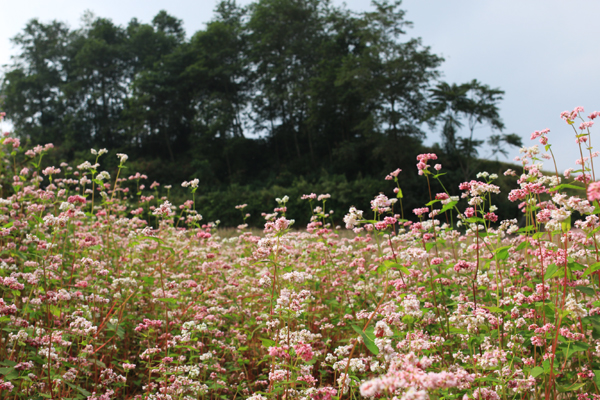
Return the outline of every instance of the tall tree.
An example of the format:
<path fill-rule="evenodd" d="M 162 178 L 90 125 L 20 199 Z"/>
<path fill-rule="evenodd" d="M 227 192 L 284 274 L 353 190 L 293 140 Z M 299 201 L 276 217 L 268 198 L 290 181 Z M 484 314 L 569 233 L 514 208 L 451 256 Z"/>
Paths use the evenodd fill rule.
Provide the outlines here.
<path fill-rule="evenodd" d="M 3 77 L 2 86 L 2 92 L 5 97 L 3 108 L 8 114 L 14 125 L 16 133 L 30 139 L 35 143 L 52 142 L 59 146 L 64 140 L 62 121 L 65 110 L 65 106 L 62 97 L 62 87 L 66 79 L 66 65 L 69 61 L 68 47 L 75 35 L 62 23 L 55 21 L 45 24 L 35 19 L 28 22 L 23 31 L 11 41 L 21 49 L 21 53 L 13 57 L 13 63 Z"/>
<path fill-rule="evenodd" d="M 91 19 L 70 46 L 71 56 L 68 72 L 68 82 L 64 88 L 68 110 L 71 139 L 74 143 L 88 144 L 80 136 L 87 136 L 95 145 L 113 148 L 125 145 L 125 141 L 119 127 L 119 122 L 125 101 L 129 94 L 131 78 L 129 65 L 130 59 L 126 49 L 126 37 L 125 30 L 106 18 Z"/>
<path fill-rule="evenodd" d="M 464 178 L 468 179 L 476 165 L 475 158 L 478 154 L 477 148 L 484 143 L 484 139 L 474 139 L 474 132 L 478 125 L 488 124 L 492 131 L 502 131 L 505 127 L 500 117 L 498 103 L 503 97 L 504 91 L 497 88 L 494 89 L 475 80 L 460 85 L 441 82 L 431 91 L 432 97 L 432 104 L 431 115 L 443 123 L 442 132 L 443 142 L 446 152 L 458 161 L 463 171 Z M 489 143 L 496 152 L 503 152 L 503 144 L 515 146 L 521 144 L 515 135 L 495 135 L 490 138 Z M 457 134 L 464 125 L 466 121 L 469 137 L 459 137 Z"/>
<path fill-rule="evenodd" d="M 190 49 L 196 56 L 194 63 L 187 67 L 185 75 L 190 82 L 197 82 L 194 94 L 194 106 L 197 111 L 194 120 L 197 145 L 204 148 L 209 147 L 225 160 L 228 181 L 234 180 L 235 170 L 244 169 L 238 162 L 239 156 L 235 154 L 236 143 L 245 141 L 244 131 L 250 92 L 249 68 L 247 54 L 247 34 L 244 29 L 243 20 L 246 11 L 233 1 L 222 1 L 216 8 L 216 18 L 208 24 L 206 30 L 198 32 L 191 38 Z"/>
<path fill-rule="evenodd" d="M 310 84 L 319 61 L 316 50 L 324 39 L 324 18 L 329 6 L 329 1 L 309 0 L 260 0 L 250 6 L 250 18 L 248 24 L 252 69 L 255 73 L 256 95 L 253 99 L 253 109 L 259 122 L 258 126 L 266 129 L 275 142 L 275 146 L 282 142 L 287 156 L 302 160 L 307 148 L 313 157 L 311 132 L 307 130 L 308 111 Z"/>
<path fill-rule="evenodd" d="M 502 99 L 505 92 L 497 88 L 491 88 L 474 80 L 460 85 L 441 82 L 431 91 L 433 102 L 433 114 L 444 123 L 442 132 L 445 142 L 446 152 L 453 153 L 460 151 L 465 157 L 473 157 L 477 155 L 477 147 L 483 144 L 483 140 L 478 140 L 473 138 L 474 131 L 478 125 L 488 124 L 492 130 L 503 131 L 504 125 L 500 117 L 498 104 Z M 463 125 L 465 119 L 470 136 L 463 138 L 457 137 L 456 133 Z"/>
<path fill-rule="evenodd" d="M 127 46 L 132 68 L 129 89 L 131 93 L 125 104 L 122 121 L 122 127 L 126 131 L 129 142 L 139 154 L 149 158 L 160 157 L 174 161 L 178 152 L 185 151 L 187 138 L 190 134 L 190 122 L 193 117 L 191 110 L 191 88 L 181 77 L 187 66 L 194 60 L 185 38 L 182 21 L 171 16 L 164 11 L 160 11 L 150 24 L 141 24 L 135 19 L 127 27 L 128 37 Z"/>
<path fill-rule="evenodd" d="M 390 168 L 397 165 L 410 146 L 420 146 L 420 140 L 424 135 L 420 127 L 428 108 L 428 89 L 432 80 L 438 76 L 437 68 L 443 59 L 430 53 L 429 48 L 422 46 L 420 39 L 401 40 L 407 27 L 412 25 L 404 19 L 405 12 L 399 9 L 401 2 L 374 1 L 375 11 L 364 13 L 360 19 L 359 33 L 361 42 L 360 51 L 350 54 L 344 65 L 341 81 L 354 81 L 360 91 L 364 100 L 364 106 L 368 108 L 372 116 L 371 125 L 363 125 L 367 132 L 375 132 L 382 136 L 375 147 L 375 155 L 377 159 L 384 159 Z"/>

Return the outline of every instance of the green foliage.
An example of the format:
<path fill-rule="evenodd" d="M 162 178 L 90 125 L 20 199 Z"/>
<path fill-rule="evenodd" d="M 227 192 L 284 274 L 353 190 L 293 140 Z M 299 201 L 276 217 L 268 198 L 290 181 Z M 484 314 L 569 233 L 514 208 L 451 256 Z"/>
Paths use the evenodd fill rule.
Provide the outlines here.
<path fill-rule="evenodd" d="M 244 8 L 229 0 L 218 3 L 213 20 L 187 40 L 181 21 L 161 10 L 149 25 L 132 18 L 127 26 L 117 26 L 110 20 L 85 14 L 83 27 L 75 31 L 56 21 L 46 24 L 33 19 L 13 41 L 20 50 L 1 82 L 5 109 L 17 135 L 34 143 L 53 142 L 58 150 L 44 161 L 55 164 L 85 159 L 90 148 L 107 148 L 130 155 L 135 162 L 132 166 L 163 183 L 178 186 L 184 179 L 198 178 L 207 202 L 245 186 L 253 198 L 260 192 L 274 192 L 278 186 L 290 189 L 291 182 L 327 182 L 334 176 L 359 191 L 398 167 L 411 173 L 402 175 L 402 189 L 416 188 L 416 199 L 407 199 L 407 206 L 417 206 L 427 195 L 416 181 L 414 156 L 422 150 L 423 123 L 444 120 L 446 167 L 461 168 L 462 174 L 449 174 L 451 185 L 468 178 L 478 163 L 455 154 L 475 155 L 479 141 L 472 138 L 474 125 L 489 122 L 494 129 L 502 129 L 497 106 L 503 92 L 474 81 L 463 85 L 435 84 L 442 59 L 423 46 L 420 39 L 406 39 L 406 28 L 410 27 L 398 2 L 376 1 L 371 12 L 355 13 L 324 0 L 257 0 Z M 504 145 L 517 145 L 518 136 L 504 135 L 489 139 L 495 152 L 505 154 Z M 461 141 L 449 133 L 460 125 L 460 116 L 467 117 L 472 137 Z M 359 204 L 356 194 L 347 194 L 340 206 Z M 325 192 L 338 190 L 336 184 L 322 184 Z"/>

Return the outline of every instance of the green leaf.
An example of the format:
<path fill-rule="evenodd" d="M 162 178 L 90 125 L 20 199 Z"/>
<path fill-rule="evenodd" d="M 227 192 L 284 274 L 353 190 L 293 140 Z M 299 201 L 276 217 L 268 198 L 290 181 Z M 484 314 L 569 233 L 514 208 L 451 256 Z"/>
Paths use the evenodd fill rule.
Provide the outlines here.
<path fill-rule="evenodd" d="M 468 223 L 485 223 L 485 220 L 479 217 L 474 217 L 476 216 L 468 218 L 465 221 Z"/>
<path fill-rule="evenodd" d="M 495 260 L 506 260 L 509 256 L 509 249 L 513 248 L 511 247 L 513 246 L 503 246 L 505 247 L 501 247 L 495 250 L 496 254 L 495 258 L 497 259 Z"/>
<path fill-rule="evenodd" d="M 456 201 L 451 201 L 442 208 L 439 212 L 439 214 L 441 214 L 445 212 L 454 208 L 458 202 Z"/>
<path fill-rule="evenodd" d="M 585 191 L 585 188 L 578 186 L 570 184 L 568 184 L 564 183 L 566 184 L 561 184 L 552 188 L 548 189 L 549 192 L 552 192 L 557 191 L 563 189 L 569 189 L 580 190 Z"/>
<path fill-rule="evenodd" d="M 399 270 L 405 274 L 408 274 L 409 272 L 407 268 L 395 262 L 389 260 L 385 260 L 387 261 L 384 261 L 383 266 L 378 267 L 378 272 L 385 272 L 389 269 Z"/>
<path fill-rule="evenodd" d="M 584 286 L 577 286 L 575 288 L 588 296 L 590 296 L 592 297 L 596 295 L 596 291 L 593 288 Z"/>
<path fill-rule="evenodd" d="M 538 232 L 531 236 L 534 240 L 538 240 L 540 238 L 545 234 L 547 233 L 545 232 Z"/>
<path fill-rule="evenodd" d="M 5 360 L 1 362 L 0 361 L 0 365 L 5 365 L 11 367 L 13 367 L 18 364 L 17 362 L 9 360 Z"/>
<path fill-rule="evenodd" d="M 121 339 L 125 338 L 124 337 L 125 331 L 121 326 L 118 326 L 116 332 L 117 336 Z"/>
<path fill-rule="evenodd" d="M 173 298 L 157 298 L 158 301 L 160 301 L 173 304 L 177 304 L 177 299 Z"/>
<path fill-rule="evenodd" d="M 582 278 L 584 278 L 592 273 L 597 271 L 600 270 L 600 261 L 589 266 L 582 276 Z"/>
<path fill-rule="evenodd" d="M 585 351 L 589 349 L 589 347 L 591 346 L 584 342 L 577 341 L 572 344 L 571 343 L 571 348 L 574 352 Z"/>
<path fill-rule="evenodd" d="M 568 232 L 571 228 L 571 216 L 570 216 L 562 222 L 561 221 L 561 225 L 563 232 Z"/>
<path fill-rule="evenodd" d="M 537 366 L 530 371 L 532 377 L 533 376 L 535 378 L 540 375 L 544 373 L 544 369 L 542 367 L 538 366 Z"/>
<path fill-rule="evenodd" d="M 5 380 L 11 380 L 17 378 L 19 375 L 19 373 L 16 369 L 11 367 L 6 367 L 8 368 L 0 368 L 0 374 L 3 375 Z"/>
<path fill-rule="evenodd" d="M 91 361 L 91 362 L 101 368 L 106 368 L 106 367 L 105 363 L 99 360 L 94 359 L 92 360 Z"/>
<path fill-rule="evenodd" d="M 369 351 L 375 355 L 378 355 L 379 351 L 378 347 L 375 345 L 374 340 L 374 334 L 371 338 L 357 326 L 352 324 L 352 328 L 359 334 L 360 334 L 363 339 L 363 341 Z"/>
<path fill-rule="evenodd" d="M 511 246 L 505 246 L 498 248 L 493 251 L 497 253 L 498 253 L 502 251 L 507 250 L 513 247 Z"/>
<path fill-rule="evenodd" d="M 509 256 L 509 251 L 505 249 L 496 254 L 496 260 L 506 260 Z"/>
<path fill-rule="evenodd" d="M 550 370 L 550 364 L 549 360 L 544 360 L 542 363 L 542 364 L 544 371 L 544 372 L 548 373 Z"/>
<path fill-rule="evenodd" d="M 576 342 L 565 345 L 561 345 L 565 358 L 568 359 L 575 353 L 578 352 L 586 351 L 590 346 L 587 344 L 583 342 Z"/>
<path fill-rule="evenodd" d="M 573 385 L 569 386 L 557 386 L 557 391 L 562 393 L 567 392 L 574 391 L 579 389 L 586 385 L 586 383 L 574 383 Z"/>
<path fill-rule="evenodd" d="M 547 280 L 548 280 L 558 271 L 558 267 L 556 264 L 552 264 L 548 266 L 544 275 L 544 279 Z"/>
<path fill-rule="evenodd" d="M 571 261 L 569 262 L 568 263 L 568 267 L 571 269 L 569 270 L 575 271 L 584 270 L 586 267 L 583 265 L 575 261 Z"/>
<path fill-rule="evenodd" d="M 274 347 L 276 344 L 273 340 L 262 338 L 260 338 L 261 341 L 264 347 L 268 348 L 270 347 Z"/>
<path fill-rule="evenodd" d="M 529 242 L 526 240 L 522 242 L 516 247 L 515 251 L 519 251 L 522 250 L 529 245 Z"/>
<path fill-rule="evenodd" d="M 153 286 L 154 284 L 155 278 L 151 277 L 141 277 L 141 280 L 145 283 L 150 286 Z"/>
<path fill-rule="evenodd" d="M 55 316 L 59 317 L 61 314 L 61 309 L 56 306 L 50 306 L 50 312 Z"/>
<path fill-rule="evenodd" d="M 157 237 L 149 236 L 142 236 L 139 238 L 143 239 L 147 239 L 155 241 L 161 244 L 164 244 L 164 241 L 161 239 Z"/>
<path fill-rule="evenodd" d="M 492 312 L 504 312 L 504 310 L 498 307 L 493 306 L 489 306 L 486 308 Z"/>
<path fill-rule="evenodd" d="M 78 391 L 84 396 L 92 396 L 92 394 L 86 390 L 82 388 L 71 383 L 65 381 L 66 384 L 73 389 Z"/>
<path fill-rule="evenodd" d="M 529 232 L 536 229 L 537 228 L 533 225 L 530 225 L 519 229 L 517 232 L 523 233 L 525 232 Z"/>

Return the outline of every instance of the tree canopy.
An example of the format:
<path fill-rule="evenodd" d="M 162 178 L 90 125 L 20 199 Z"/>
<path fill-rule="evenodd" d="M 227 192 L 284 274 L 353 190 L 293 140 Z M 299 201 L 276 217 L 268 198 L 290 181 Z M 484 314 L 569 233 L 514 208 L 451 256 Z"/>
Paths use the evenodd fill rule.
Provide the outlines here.
<path fill-rule="evenodd" d="M 197 176 L 204 188 L 223 188 L 233 184 L 264 186 L 288 183 L 298 178 L 315 180 L 324 174 L 343 175 L 347 180 L 384 175 L 398 167 L 409 169 L 422 145 L 425 125 L 442 126 L 443 150 L 451 162 L 470 163 L 484 139 L 473 135 L 476 125 L 488 125 L 499 133 L 504 128 L 497 108 L 504 92 L 475 81 L 460 85 L 440 81 L 439 68 L 444 59 L 434 54 L 419 39 L 407 38 L 408 23 L 398 1 L 374 1 L 372 11 L 360 13 L 332 5 L 329 0 L 259 0 L 242 7 L 233 0 L 223 0 L 216 6 L 215 17 L 203 29 L 188 37 L 180 20 L 161 10 L 149 24 L 132 19 L 127 26 L 115 25 L 111 20 L 87 14 L 80 29 L 69 29 L 63 22 L 31 20 L 13 41 L 20 50 L 2 79 L 3 108 L 14 125 L 16 134 L 35 143 L 54 142 L 61 160 L 84 158 L 91 147 L 129 153 L 148 174 L 168 183 Z M 516 136 L 497 134 L 488 139 L 496 154 L 507 154 L 503 145 L 519 144 Z M 457 135 L 464 124 L 471 135 L 463 138 Z"/>

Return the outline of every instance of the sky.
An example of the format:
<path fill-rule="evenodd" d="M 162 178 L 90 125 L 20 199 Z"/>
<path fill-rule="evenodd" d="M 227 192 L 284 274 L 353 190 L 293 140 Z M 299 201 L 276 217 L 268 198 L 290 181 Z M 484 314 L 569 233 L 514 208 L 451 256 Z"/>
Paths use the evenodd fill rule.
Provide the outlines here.
<path fill-rule="evenodd" d="M 533 130 L 551 129 L 549 137 L 557 161 L 559 172 L 574 166 L 580 152 L 575 142 L 573 129 L 558 117 L 560 112 L 583 105 L 586 115 L 600 108 L 600 55 L 599 51 L 600 27 L 600 0 L 504 0 L 500 1 L 478 0 L 403 0 L 401 8 L 406 10 L 406 20 L 413 22 L 413 28 L 408 30 L 407 37 L 421 37 L 423 45 L 431 47 L 431 51 L 445 59 L 440 69 L 443 75 L 441 79 L 450 83 L 463 83 L 476 79 L 485 84 L 505 91 L 504 99 L 500 104 L 500 114 L 505 124 L 504 133 L 516 133 L 523 137 L 524 145 L 529 146 L 536 144 L 529 139 Z M 45 23 L 55 19 L 68 23 L 71 28 L 77 28 L 84 11 L 91 10 L 95 15 L 111 19 L 117 24 L 126 25 L 134 16 L 143 22 L 149 22 L 162 9 L 182 20 L 188 36 L 201 29 L 212 18 L 216 0 L 105 0 L 101 1 L 81 0 L 29 0 L 3 4 L 0 20 L 0 66 L 10 62 L 10 55 L 16 52 L 10 41 L 34 17 Z M 346 7 L 357 12 L 372 10 L 370 0 L 346 0 Z M 440 133 L 426 129 L 428 145 L 440 141 Z M 476 130 L 475 136 L 484 140 L 491 132 L 487 126 Z M 482 149 L 480 157 L 491 157 L 489 149 Z M 519 153 L 515 149 L 508 157 L 512 160 Z M 238 0 L 238 4 L 248 4 L 251 0 Z M 334 5 L 343 5 L 342 1 L 333 0 Z M 548 161 L 545 169 L 554 169 Z"/>

